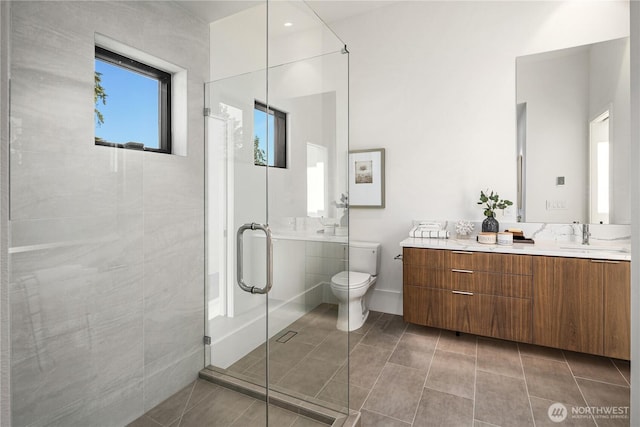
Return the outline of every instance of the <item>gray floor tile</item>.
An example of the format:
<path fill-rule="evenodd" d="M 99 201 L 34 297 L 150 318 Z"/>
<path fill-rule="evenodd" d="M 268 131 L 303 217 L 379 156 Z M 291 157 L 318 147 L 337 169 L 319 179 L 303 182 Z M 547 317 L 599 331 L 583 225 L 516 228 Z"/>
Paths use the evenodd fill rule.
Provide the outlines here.
<path fill-rule="evenodd" d="M 361 427 L 411 427 L 412 424 L 398 420 L 379 414 L 366 410 L 361 410 Z"/>
<path fill-rule="evenodd" d="M 581 353 L 565 351 L 565 356 L 568 363 L 574 376 L 577 377 L 595 380 L 613 384 L 627 386 L 628 383 L 610 359 Z"/>
<path fill-rule="evenodd" d="M 449 331 L 442 331 L 439 338 L 437 346 L 437 350 L 463 354 L 476 357 L 476 335 L 462 334 L 456 337 L 455 332 Z"/>
<path fill-rule="evenodd" d="M 306 358 L 295 367 L 280 380 L 275 383 L 286 389 L 311 397 L 315 397 L 329 381 L 339 369 L 341 365 L 329 361 L 311 358 Z"/>
<path fill-rule="evenodd" d="M 380 377 L 363 406 L 363 408 L 386 416 L 406 422 L 412 422 L 419 402 L 426 375 L 426 371 L 422 371 L 388 363 L 385 367 Z"/>
<path fill-rule="evenodd" d="M 560 362 L 548 359 L 522 356 L 523 364 L 529 395 L 561 402 L 580 405 L 585 403 L 580 392 L 566 362 Z"/>
<path fill-rule="evenodd" d="M 271 361 L 269 367 L 269 375 L 270 381 L 278 383 L 285 375 L 289 373 L 292 368 L 296 366 L 296 363 L 291 364 L 283 363 L 275 361 Z M 265 385 L 266 373 L 266 359 L 263 358 L 256 363 L 242 374 L 255 380 L 260 385 Z"/>
<path fill-rule="evenodd" d="M 237 419 L 231 425 L 231 427 L 239 427 L 256 426 L 267 427 L 267 411 L 265 402 L 255 400 L 251 406 Z M 276 406 L 270 404 L 269 408 L 268 421 L 268 427 L 289 427 L 295 422 L 298 417 L 298 415 Z"/>
<path fill-rule="evenodd" d="M 489 372 L 477 371 L 476 390 L 475 419 L 502 426 L 534 426 L 526 385 L 523 379 L 494 374 Z"/>
<path fill-rule="evenodd" d="M 362 344 L 364 344 L 375 347 L 379 347 L 388 349 L 393 350 L 400 339 L 400 335 L 390 334 L 385 333 L 380 329 L 379 329 L 374 326 L 366 333 L 361 341 Z"/>
<path fill-rule="evenodd" d="M 205 398 L 217 388 L 220 387 L 206 380 L 198 379 L 195 384 L 192 391 L 188 402 L 186 406 L 186 410 L 190 409 Z"/>
<path fill-rule="evenodd" d="M 148 411 L 146 415 L 162 425 L 166 425 L 169 424 L 180 417 L 185 409 L 189 398 L 195 385 L 195 382 L 189 385 Z"/>
<path fill-rule="evenodd" d="M 454 427 L 471 425 L 473 418 L 473 400 L 425 388 L 414 420 L 413 427 L 448 426 Z"/>
<path fill-rule="evenodd" d="M 162 425 L 145 415 L 143 415 L 131 423 L 126 426 L 128 427 L 161 427 Z"/>
<path fill-rule="evenodd" d="M 426 371 L 429 367 L 434 353 L 437 341 L 436 337 L 407 334 L 405 333 L 400 340 L 390 358 L 388 362 Z"/>
<path fill-rule="evenodd" d="M 626 414 L 630 412 L 630 388 L 609 384 L 578 378 L 577 382 L 589 406 L 600 408 L 605 412 L 614 408 L 625 408 L 626 413 L 619 418 L 600 414 L 593 414 L 598 426 L 629 426 L 630 421 L 628 415 Z"/>
<path fill-rule="evenodd" d="M 483 371 L 523 379 L 523 371 L 517 344 L 513 342 L 498 340 L 478 338 L 477 357 L 477 369 Z"/>
<path fill-rule="evenodd" d="M 321 343 L 329 334 L 335 330 L 335 327 L 331 329 L 315 327 L 311 326 L 296 330 L 297 334 L 291 341 L 295 341 L 313 345 L 317 345 Z"/>
<path fill-rule="evenodd" d="M 476 361 L 475 356 L 470 356 L 462 354 L 436 350 L 428 375 L 426 383 L 426 387 L 457 396 L 473 399 L 474 393 L 475 367 Z"/>
<path fill-rule="evenodd" d="M 324 340 L 313 349 L 309 355 L 311 357 L 323 360 L 327 360 L 342 364 L 347 359 L 349 342 L 348 341 L 348 333 L 336 330 L 327 335 Z"/>
<path fill-rule="evenodd" d="M 558 361 L 565 361 L 565 359 L 562 350 L 546 347 L 540 346 L 524 343 L 518 343 L 519 350 L 522 356 L 534 357 L 548 359 Z"/>
<path fill-rule="evenodd" d="M 315 345 L 298 342 L 292 339 L 284 343 L 276 342 L 270 344 L 270 360 L 272 361 L 289 365 L 294 365 L 298 363 L 303 359 L 312 351 L 317 347 Z"/>
<path fill-rule="evenodd" d="M 386 362 L 391 354 L 391 350 L 383 348 L 379 348 L 366 345 L 360 343 L 354 349 L 350 356 L 349 369 L 349 380 L 351 384 L 367 389 L 371 389 L 376 381 Z M 337 375 L 341 377 L 346 377 L 347 369 L 345 366 Z"/>
<path fill-rule="evenodd" d="M 439 329 L 425 326 L 412 324 L 408 324 L 407 328 L 405 331 L 405 333 L 418 335 L 429 336 L 436 338 L 440 337 L 441 330 Z"/>
<path fill-rule="evenodd" d="M 346 408 L 348 400 L 350 409 L 359 410 L 369 394 L 370 390 L 355 386 L 356 385 L 348 385 L 346 382 L 334 380 L 328 382 L 318 395 L 317 398 L 323 401 L 334 403 Z"/>
<path fill-rule="evenodd" d="M 351 409 L 362 411 L 362 427 L 416 427 L 436 425 L 470 425 L 481 427 L 536 425 L 595 426 L 593 418 L 575 415 L 571 411 L 573 407 L 598 406 L 629 406 L 629 387 L 630 365 L 628 361 L 614 360 L 531 345 L 491 339 L 464 334 L 458 337 L 452 332 L 404 323 L 401 316 L 373 312 L 360 330 L 349 333 L 349 343 L 345 333 L 335 330 L 337 305 L 323 304 L 282 331 L 295 330 L 299 333 L 286 344 L 271 342 L 271 382 L 278 391 L 305 394 L 341 407 L 346 404 L 348 374 Z M 242 426 L 264 425 L 264 403 L 199 379 L 133 422 L 129 427 L 186 427 L 207 425 Z M 258 382 L 265 382 L 264 344 L 234 364 L 228 371 L 245 374 Z M 325 425 L 274 406 L 270 413 L 270 427 L 317 427 Z M 571 415 L 561 424 L 554 423 L 548 416 L 549 405 L 561 401 Z M 601 419 L 597 420 L 599 426 L 629 426 L 628 419 Z M 349 345 L 350 369 L 342 362 Z"/>
<path fill-rule="evenodd" d="M 621 373 L 627 382 L 629 385 L 631 381 L 630 378 L 631 373 L 630 370 L 630 362 L 625 360 L 612 359 L 612 360 L 614 364 L 618 369 Z"/>
<path fill-rule="evenodd" d="M 557 402 L 545 399 L 535 397 L 531 397 L 530 400 L 536 426 L 537 427 L 552 427 L 556 426 L 571 427 L 592 427 L 596 425 L 592 417 L 579 415 L 572 415 L 572 408 L 579 406 L 569 404 L 562 402 Z M 554 421 L 550 418 L 549 411 L 550 406 L 556 403 L 563 403 L 566 409 L 566 417 L 562 422 Z"/>
<path fill-rule="evenodd" d="M 230 425 L 242 416 L 247 409 L 253 404 L 255 400 L 245 395 L 220 387 L 212 393 L 190 410 L 183 415 L 180 423 L 180 427 L 201 427 L 207 425 Z"/>

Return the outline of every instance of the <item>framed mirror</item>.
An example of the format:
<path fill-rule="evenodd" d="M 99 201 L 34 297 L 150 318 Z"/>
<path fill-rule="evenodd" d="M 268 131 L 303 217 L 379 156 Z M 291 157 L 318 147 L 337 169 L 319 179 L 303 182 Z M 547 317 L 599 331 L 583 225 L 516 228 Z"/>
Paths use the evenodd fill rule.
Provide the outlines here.
<path fill-rule="evenodd" d="M 583 223 L 630 224 L 630 97 L 629 37 L 516 58 L 516 94 L 518 195 L 517 199 L 518 219 L 524 222 L 568 223 L 575 221 Z"/>

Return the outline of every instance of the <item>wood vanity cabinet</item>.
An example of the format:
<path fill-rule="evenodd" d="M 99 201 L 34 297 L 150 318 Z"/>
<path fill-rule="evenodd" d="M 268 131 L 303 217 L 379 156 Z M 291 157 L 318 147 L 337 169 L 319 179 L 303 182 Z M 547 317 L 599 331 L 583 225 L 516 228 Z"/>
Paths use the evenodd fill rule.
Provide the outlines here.
<path fill-rule="evenodd" d="M 416 248 L 403 248 L 403 280 L 404 318 L 407 322 L 504 339 L 527 342 L 531 342 L 532 336 L 532 257 L 527 255 L 517 255 Z"/>
<path fill-rule="evenodd" d="M 541 345 L 623 359 L 630 359 L 630 262 L 624 261 L 554 257 L 540 256 L 534 258 L 534 310 L 533 343 Z"/>

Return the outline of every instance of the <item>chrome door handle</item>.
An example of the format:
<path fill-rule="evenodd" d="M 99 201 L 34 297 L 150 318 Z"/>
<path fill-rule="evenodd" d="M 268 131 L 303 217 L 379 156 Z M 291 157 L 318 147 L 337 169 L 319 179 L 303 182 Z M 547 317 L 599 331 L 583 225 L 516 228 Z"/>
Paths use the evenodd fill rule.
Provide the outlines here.
<path fill-rule="evenodd" d="M 268 225 L 263 225 L 255 223 L 248 224 L 245 224 L 239 227 L 237 233 L 237 282 L 240 288 L 245 291 L 254 294 L 265 294 L 269 292 L 273 283 L 273 245 L 271 231 Z M 266 236 L 266 243 L 267 247 L 266 254 L 266 265 L 267 273 L 266 284 L 264 288 L 249 285 L 244 282 L 243 273 L 243 235 L 246 230 L 262 230 Z"/>

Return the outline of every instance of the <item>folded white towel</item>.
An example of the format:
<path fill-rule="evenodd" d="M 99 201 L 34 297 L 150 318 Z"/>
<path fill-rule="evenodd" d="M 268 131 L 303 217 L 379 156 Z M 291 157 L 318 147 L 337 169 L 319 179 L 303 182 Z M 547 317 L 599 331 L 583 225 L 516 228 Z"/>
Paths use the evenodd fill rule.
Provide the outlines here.
<path fill-rule="evenodd" d="M 419 227 L 410 232 L 410 237 L 419 238 L 436 238 L 445 239 L 449 238 L 449 231 L 445 230 L 425 230 Z"/>

